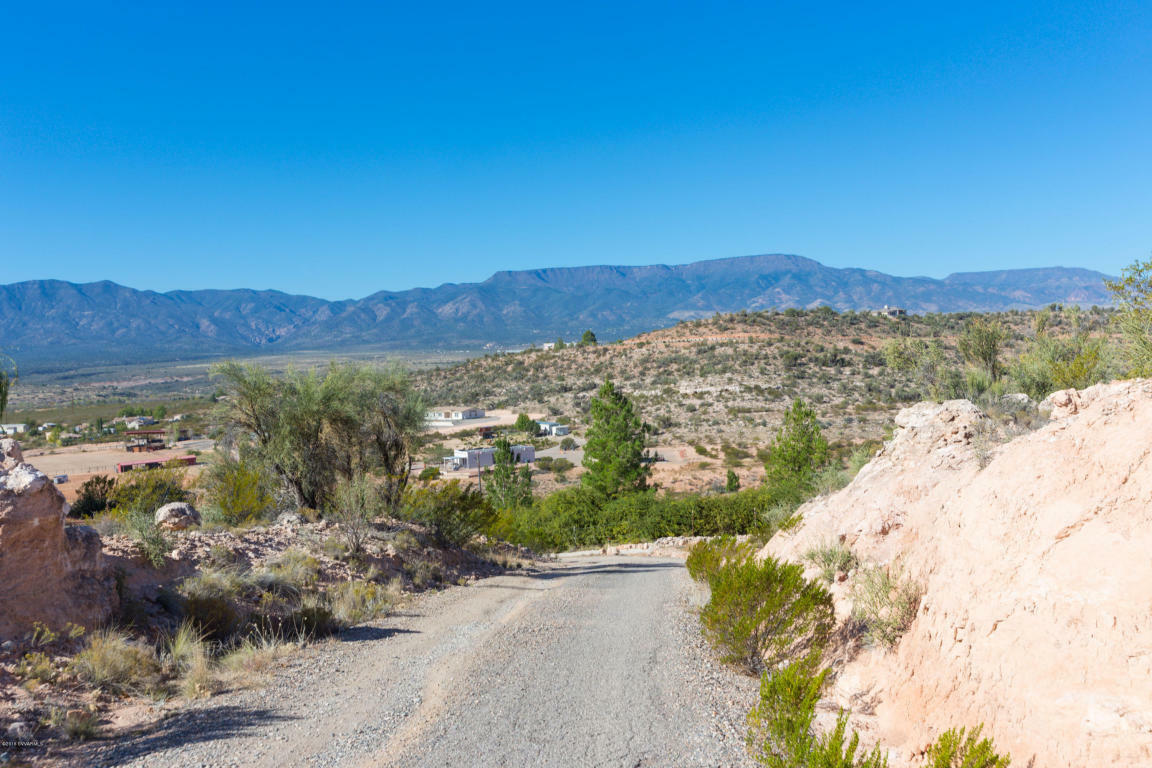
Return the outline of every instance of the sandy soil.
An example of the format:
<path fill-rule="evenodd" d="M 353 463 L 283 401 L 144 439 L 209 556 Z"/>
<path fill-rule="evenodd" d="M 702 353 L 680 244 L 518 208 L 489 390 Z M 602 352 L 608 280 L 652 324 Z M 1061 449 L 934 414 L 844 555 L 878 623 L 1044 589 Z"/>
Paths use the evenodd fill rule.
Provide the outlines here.
<path fill-rule="evenodd" d="M 187 455 L 193 450 L 204 452 L 212 450 L 214 443 L 209 440 L 192 440 L 179 443 L 172 448 L 146 454 L 132 453 L 124 450 L 121 443 L 83 444 L 58 448 L 29 450 L 25 454 L 25 459 L 50 477 L 65 474 L 69 476 L 69 481 L 58 486 L 69 502 L 74 500 L 82 483 L 96 474 L 115 475 L 117 463 L 147 460 L 164 460 Z M 199 470 L 194 467 L 191 474 L 196 474 Z"/>

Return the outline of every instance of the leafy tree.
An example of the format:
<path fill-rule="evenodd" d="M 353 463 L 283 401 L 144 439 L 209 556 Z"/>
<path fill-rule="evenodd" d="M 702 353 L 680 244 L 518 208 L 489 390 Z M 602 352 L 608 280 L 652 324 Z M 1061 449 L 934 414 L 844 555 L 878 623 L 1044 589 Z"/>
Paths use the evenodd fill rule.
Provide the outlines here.
<path fill-rule="evenodd" d="M 946 364 L 944 352 L 937 342 L 918 339 L 900 339 L 891 341 L 883 347 L 887 366 L 893 370 L 911 372 L 923 396 L 937 399 L 952 393 L 949 378 L 950 370 Z"/>
<path fill-rule="evenodd" d="M 1002 325 L 997 321 L 980 318 L 973 318 L 967 322 L 958 340 L 958 348 L 967 363 L 982 367 L 991 377 L 993 381 L 998 380 L 1003 372 L 999 358 L 1008 334 Z"/>
<path fill-rule="evenodd" d="M 292 495 L 298 505 L 319 509 L 325 508 L 339 480 L 350 481 L 360 474 L 373 473 L 382 476 L 380 492 L 388 510 L 397 510 L 411 470 L 414 445 L 423 426 L 423 409 L 405 374 L 397 368 L 378 370 L 361 366 L 332 364 L 323 375 L 316 371 L 304 373 L 293 371 L 278 379 L 259 366 L 229 362 L 215 369 L 230 390 L 224 419 L 238 442 L 241 457 L 269 469 Z"/>
<path fill-rule="evenodd" d="M 590 406 L 592 422 L 588 430 L 584 452 L 583 465 L 588 469 L 581 479 L 585 487 L 611 498 L 625 493 L 644 490 L 651 470 L 645 461 L 645 429 L 631 402 L 610 380 L 606 380 L 592 400 Z"/>
<path fill-rule="evenodd" d="M 553 348 L 556 350 L 564 350 L 567 346 L 562 337 L 558 337 L 555 343 Z"/>
<path fill-rule="evenodd" d="M 827 462 L 829 455 L 829 446 L 822 433 L 815 411 L 802 400 L 796 399 L 785 415 L 784 421 L 773 443 L 770 447 L 765 465 L 766 481 L 769 485 L 793 488 L 802 493 L 812 490 L 818 470 Z"/>
<path fill-rule="evenodd" d="M 526 413 L 520 413 L 513 427 L 517 431 L 522 432 L 530 436 L 535 436 L 539 430 L 539 424 Z"/>
<path fill-rule="evenodd" d="M 1117 321 L 1124 340 L 1124 352 L 1129 366 L 1128 375 L 1135 377 L 1152 375 L 1152 259 L 1145 261 L 1138 261 L 1125 268 L 1120 279 L 1106 283 L 1115 300 L 1119 310 Z"/>
<path fill-rule="evenodd" d="M 532 500 L 532 479 L 527 466 L 517 471 L 515 456 L 507 439 L 501 437 L 495 441 L 494 466 L 486 486 L 490 501 L 497 510 L 530 505 Z"/>
<path fill-rule="evenodd" d="M 597 339 L 593 331 L 591 329 L 584 331 L 578 346 L 594 346 L 598 344 Z"/>
<path fill-rule="evenodd" d="M 740 488 L 740 481 L 738 476 L 733 469 L 729 469 L 727 472 L 725 490 L 730 493 L 738 491 Z"/>

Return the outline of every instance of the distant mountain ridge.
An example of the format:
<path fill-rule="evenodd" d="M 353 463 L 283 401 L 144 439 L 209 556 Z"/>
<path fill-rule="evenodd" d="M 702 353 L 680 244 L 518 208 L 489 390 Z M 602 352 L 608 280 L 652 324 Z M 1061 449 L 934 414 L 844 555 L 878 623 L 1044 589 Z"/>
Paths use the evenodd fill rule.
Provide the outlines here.
<path fill-rule="evenodd" d="M 55 280 L 28 281 L 0 286 L 0 347 L 15 354 L 25 366 L 52 367 L 73 362 L 134 362 L 308 350 L 450 348 L 524 344 L 573 337 L 590 327 L 604 340 L 629 336 L 691 318 L 726 312 L 829 305 L 840 311 L 894 305 L 915 312 L 989 311 L 1038 307 L 1052 303 L 1109 304 L 1103 273 L 1085 269 L 1060 267 L 953 274 L 943 279 L 893 276 L 867 269 L 829 267 L 801 256 L 774 254 L 719 259 L 680 265 L 570 267 L 498 272 L 481 283 L 447 284 L 398 292 L 382 291 L 358 300 L 331 301 L 270 290 L 210 290 L 159 292 L 132 289 L 107 281 L 78 284 Z"/>

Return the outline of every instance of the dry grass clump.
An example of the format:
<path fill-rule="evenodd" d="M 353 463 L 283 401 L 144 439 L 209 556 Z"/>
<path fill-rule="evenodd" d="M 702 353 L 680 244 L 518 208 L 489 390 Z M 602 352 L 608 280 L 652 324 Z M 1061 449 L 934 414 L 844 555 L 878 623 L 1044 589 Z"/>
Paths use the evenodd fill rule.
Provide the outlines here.
<path fill-rule="evenodd" d="M 853 586 L 852 595 L 854 602 L 853 617 L 860 625 L 869 641 L 887 649 L 893 648 L 916 617 L 923 593 L 922 587 L 912 580 L 892 576 L 886 568 L 868 568 L 859 574 Z"/>
<path fill-rule="evenodd" d="M 320 563 L 315 557 L 298 548 L 293 548 L 287 550 L 278 557 L 267 564 L 263 570 L 264 574 L 277 582 L 288 586 L 298 591 L 316 584 L 320 575 Z"/>
<path fill-rule="evenodd" d="M 185 621 L 167 640 L 164 662 L 170 673 L 177 677 L 181 695 L 190 699 L 208 696 L 216 690 L 217 683 L 212 666 L 212 660 L 209 646 L 200 630 L 193 623 Z"/>
<path fill-rule="evenodd" d="M 808 551 L 804 554 L 805 559 L 821 569 L 821 574 L 825 581 L 829 584 L 836 580 L 838 574 L 847 573 L 858 565 L 858 560 L 855 554 L 843 543 L 837 542 L 824 542 Z"/>
<path fill-rule="evenodd" d="M 109 628 L 95 632 L 90 636 L 85 648 L 75 656 L 70 665 L 70 669 L 77 678 L 95 687 L 123 693 L 155 690 L 158 686 L 162 675 L 161 665 L 153 649 L 132 641 L 127 634 L 120 630 Z"/>
<path fill-rule="evenodd" d="M 384 616 L 400 598 L 402 587 L 399 578 L 394 578 L 386 586 L 367 581 L 344 582 L 334 586 L 329 592 L 329 596 L 333 614 L 336 621 L 345 626 L 352 626 Z"/>
<path fill-rule="evenodd" d="M 266 633 L 248 636 L 238 645 L 219 659 L 219 666 L 230 683 L 242 687 L 250 687 L 256 684 L 266 676 L 278 662 L 289 655 L 297 647 L 274 635 Z"/>

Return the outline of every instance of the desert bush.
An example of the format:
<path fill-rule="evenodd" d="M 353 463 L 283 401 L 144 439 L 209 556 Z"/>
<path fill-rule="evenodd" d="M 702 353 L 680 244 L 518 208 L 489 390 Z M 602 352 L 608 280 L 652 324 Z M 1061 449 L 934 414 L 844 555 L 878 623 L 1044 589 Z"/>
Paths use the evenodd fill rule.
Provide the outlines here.
<path fill-rule="evenodd" d="M 843 543 L 837 542 L 824 542 L 806 552 L 804 557 L 814 565 L 821 569 L 821 575 L 827 583 L 832 583 L 838 573 L 846 573 L 858 565 L 858 560 L 855 554 Z"/>
<path fill-rule="evenodd" d="M 924 768 L 1007 768 L 1010 764 L 1010 757 L 997 754 L 994 745 L 990 739 L 979 739 L 983 726 L 978 726 L 969 733 L 965 728 L 951 729 L 942 734 L 927 750 L 927 761 Z"/>
<path fill-rule="evenodd" d="M 76 501 L 70 505 L 69 517 L 78 518 L 89 518 L 98 513 L 103 512 L 109 508 L 115 484 L 113 479 L 105 475 L 96 475 L 83 483 L 80 487 Z"/>
<path fill-rule="evenodd" d="M 496 513 L 483 494 L 468 486 L 462 485 L 457 479 L 446 483 L 429 484 L 423 487 L 409 489 L 405 494 L 404 511 L 407 517 L 428 527 L 433 538 L 442 546 L 462 546 L 493 523 L 496 518 Z"/>
<path fill-rule="evenodd" d="M 576 449 L 576 444 L 575 439 L 570 436 L 565 436 L 560 440 L 559 446 L 562 451 L 570 451 Z"/>
<path fill-rule="evenodd" d="M 83 682 L 118 693 L 140 692 L 156 688 L 161 677 L 161 667 L 154 651 L 150 648 L 133 642 L 124 632 L 114 629 L 102 629 L 90 635 L 86 646 L 73 659 L 69 666 L 72 673 Z"/>
<path fill-rule="evenodd" d="M 827 676 L 827 670 L 817 672 L 811 661 L 798 661 L 761 676 L 760 699 L 748 716 L 748 745 L 757 762 L 770 768 L 883 768 L 888 764 L 877 748 L 858 757 L 859 737 L 854 731 L 849 738 L 847 731 L 847 715 L 842 711 L 833 730 L 822 736 L 814 735 L 812 727 L 817 703 Z"/>
<path fill-rule="evenodd" d="M 333 611 L 332 606 L 326 595 L 308 592 L 302 596 L 297 607 L 290 614 L 287 622 L 298 637 L 310 639 L 326 636 L 338 631 L 341 627 Z"/>
<path fill-rule="evenodd" d="M 696 581 L 705 582 L 722 566 L 729 563 L 743 562 L 754 554 L 756 548 L 748 541 L 740 541 L 731 536 L 723 536 L 698 542 L 690 549 L 685 562 L 686 567 L 691 577 Z"/>
<path fill-rule="evenodd" d="M 278 556 L 267 562 L 262 570 L 253 576 L 266 591 L 277 591 L 285 593 L 297 593 L 316 584 L 320 576 L 320 563 L 316 558 L 301 549 L 293 547 L 283 552 Z"/>
<path fill-rule="evenodd" d="M 116 507 L 116 513 L 148 561 L 155 567 L 161 566 L 171 545 L 167 537 L 155 526 L 154 513 L 160 507 L 171 502 L 192 502 L 193 496 L 185 487 L 186 472 L 182 468 L 166 467 L 159 469 L 132 472 L 118 480 L 110 497 L 110 503 Z"/>
<path fill-rule="evenodd" d="M 385 615 L 399 597 L 400 587 L 395 583 L 384 586 L 367 581 L 353 581 L 336 584 L 329 592 L 333 613 L 336 621 L 345 626 L 353 626 Z"/>
<path fill-rule="evenodd" d="M 338 524 L 338 535 L 345 544 L 350 555 L 359 555 L 363 550 L 364 542 L 372 528 L 372 522 L 376 517 L 384 512 L 383 500 L 376 486 L 367 476 L 358 475 L 349 480 L 339 482 L 336 486 L 326 517 Z"/>
<path fill-rule="evenodd" d="M 206 569 L 182 582 L 178 591 L 183 596 L 185 616 L 197 632 L 207 639 L 218 641 L 227 640 L 243 627 L 247 617 L 244 601 L 254 596 L 257 587 L 250 574 L 233 567 L 215 569 Z"/>
<path fill-rule="evenodd" d="M 826 644 L 835 621 L 831 595 L 823 586 L 803 579 L 801 566 L 781 562 L 769 557 L 760 562 L 753 560 L 727 564 L 715 570 L 709 580 L 712 595 L 700 614 L 705 633 L 721 652 L 723 660 L 737 664 L 751 674 L 809 654 L 818 655 Z"/>
<path fill-rule="evenodd" d="M 84 741 L 97 737 L 100 731 L 99 724 L 99 714 L 94 708 L 84 709 L 68 709 L 53 707 L 44 719 L 43 724 L 64 734 L 71 741 Z"/>
<path fill-rule="evenodd" d="M 417 476 L 418 481 L 424 483 L 433 482 L 439 480 L 441 477 L 441 471 L 439 467 L 435 466 L 425 466 Z"/>
<path fill-rule="evenodd" d="M 915 619 L 922 595 L 922 588 L 912 580 L 893 577 L 886 568 L 869 568 L 860 572 L 853 586 L 852 595 L 854 603 L 853 616 L 861 625 L 869 641 L 885 648 L 892 648 Z"/>
<path fill-rule="evenodd" d="M 245 525 L 268 517 L 275 509 L 274 489 L 272 478 L 250 463 L 235 459 L 226 454 L 222 458 L 209 466 L 200 481 L 206 503 L 219 512 L 222 522 L 230 526 Z"/>
<path fill-rule="evenodd" d="M 42 683 L 52 683 L 59 677 L 59 670 L 50 656 L 43 652 L 27 652 L 14 668 L 15 676 L 23 680 L 30 680 Z"/>

